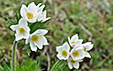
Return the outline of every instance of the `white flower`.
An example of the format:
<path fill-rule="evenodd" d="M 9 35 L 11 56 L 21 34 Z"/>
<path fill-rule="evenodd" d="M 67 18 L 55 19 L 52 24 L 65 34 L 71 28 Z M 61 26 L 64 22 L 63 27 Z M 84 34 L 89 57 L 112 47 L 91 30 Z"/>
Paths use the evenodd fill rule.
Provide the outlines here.
<path fill-rule="evenodd" d="M 67 42 L 66 42 L 61 46 L 56 47 L 56 51 L 58 52 L 57 56 L 60 60 L 63 59 L 65 60 L 69 58 L 69 52 L 70 48 Z"/>
<path fill-rule="evenodd" d="M 69 36 L 68 39 L 68 40 L 71 46 L 74 47 L 82 43 L 84 41 L 82 39 L 78 39 L 78 34 L 74 34 L 76 35 L 72 36 L 71 40 Z"/>
<path fill-rule="evenodd" d="M 38 29 L 40 30 L 36 30 L 33 34 L 32 33 L 26 41 L 26 43 L 27 45 L 30 41 L 30 46 L 31 50 L 36 52 L 37 51 L 37 47 L 40 49 L 44 48 L 43 47 L 43 45 L 48 45 L 47 39 L 46 39 L 44 35 L 48 32 L 48 31 L 44 29 Z"/>
<path fill-rule="evenodd" d="M 75 47 L 71 50 L 70 55 L 72 59 L 76 61 L 77 60 L 83 59 L 85 56 L 85 52 L 83 48 L 84 47 L 78 46 L 76 47 Z"/>
<path fill-rule="evenodd" d="M 40 21 L 44 22 L 45 21 L 49 19 L 50 18 L 46 18 L 46 9 L 43 13 L 43 8 L 46 6 L 44 5 L 41 6 L 41 3 L 40 3 L 36 6 L 34 2 L 33 2 L 29 4 L 27 8 L 25 5 L 22 5 L 21 9 L 20 10 L 21 16 L 29 22 L 33 23 L 37 21 L 37 20 Z"/>
<path fill-rule="evenodd" d="M 23 39 L 21 38 L 25 38 L 25 39 L 29 37 L 29 32 L 30 30 L 28 26 L 26 25 L 28 25 L 27 21 L 22 18 L 19 20 L 19 24 L 17 25 L 11 25 L 10 28 L 14 31 L 16 31 L 15 37 L 17 38 L 15 40 L 17 41 Z"/>
<path fill-rule="evenodd" d="M 82 62 L 84 60 L 76 60 L 76 61 L 71 59 L 70 57 L 67 61 L 68 61 L 68 65 L 71 70 L 73 67 L 77 69 L 79 68 L 79 62 Z"/>
<path fill-rule="evenodd" d="M 27 8 L 25 5 L 22 5 L 21 10 L 20 8 L 20 12 L 21 16 L 29 22 L 33 23 L 37 21 L 36 20 L 38 15 L 36 4 L 35 6 L 34 2 L 33 2 L 29 4 Z"/>
<path fill-rule="evenodd" d="M 92 49 L 93 48 L 93 44 L 90 43 L 92 42 L 88 42 L 81 45 L 83 46 L 85 53 L 86 51 L 85 55 L 85 57 L 87 57 L 91 58 L 90 54 L 87 52 L 88 51 Z"/>

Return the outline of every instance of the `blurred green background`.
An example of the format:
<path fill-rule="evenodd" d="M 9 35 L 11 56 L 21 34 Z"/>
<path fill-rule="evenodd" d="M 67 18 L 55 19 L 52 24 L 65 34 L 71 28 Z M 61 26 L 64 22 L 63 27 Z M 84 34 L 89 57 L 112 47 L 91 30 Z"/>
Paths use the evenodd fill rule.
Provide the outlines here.
<path fill-rule="evenodd" d="M 46 36 L 48 40 L 49 44 L 50 42 L 49 46 L 43 46 L 45 47 L 41 50 L 36 51 L 38 52 L 31 52 L 29 56 L 28 57 L 27 52 L 29 52 L 29 50 L 23 50 L 24 46 L 25 48 L 24 41 L 25 40 L 23 40 L 19 42 L 17 50 L 16 49 L 17 55 L 17 61 L 19 62 L 20 66 L 23 64 L 25 64 L 27 60 L 32 59 L 32 61 L 40 62 L 40 68 L 46 71 L 50 69 L 51 66 L 55 63 L 57 59 L 56 54 L 57 54 L 56 50 L 56 46 L 62 45 L 66 40 L 67 42 L 67 37 L 76 34 L 78 34 L 80 39 L 83 39 L 84 41 L 83 43 L 90 41 L 94 44 L 94 48 L 88 53 L 90 53 L 92 57 L 91 59 L 87 58 L 86 57 L 82 63 L 80 63 L 80 67 L 77 71 L 113 71 L 113 1 L 111 0 L 0 0 L 0 65 L 3 65 L 4 60 L 8 65 L 10 63 L 11 59 L 12 43 L 15 38 L 14 36 L 15 32 L 10 29 L 11 21 L 9 24 L 8 20 L 10 20 L 15 21 L 15 17 L 16 13 L 19 13 L 22 3 L 27 4 L 28 4 L 31 2 L 35 2 L 35 4 L 37 4 L 41 2 L 46 5 L 45 9 L 47 10 L 47 17 L 51 17 L 54 18 L 45 24 L 46 26 L 47 24 L 47 30 L 49 30 L 49 32 Z M 77 70 L 75 69 L 70 70 L 72 71 L 76 71 Z M 69 70 L 68 65 L 67 66 L 67 71 Z M 64 71 L 66 71 L 65 68 Z"/>

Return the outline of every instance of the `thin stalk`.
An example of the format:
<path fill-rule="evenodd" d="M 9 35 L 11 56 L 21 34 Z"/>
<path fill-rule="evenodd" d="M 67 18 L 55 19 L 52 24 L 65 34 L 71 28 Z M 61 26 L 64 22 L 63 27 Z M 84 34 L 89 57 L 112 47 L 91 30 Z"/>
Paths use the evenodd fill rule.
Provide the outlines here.
<path fill-rule="evenodd" d="M 60 60 L 57 60 L 57 61 L 53 66 L 50 71 L 54 71 L 54 70 L 58 64 L 59 64 Z"/>
<path fill-rule="evenodd" d="M 15 41 L 14 39 L 12 50 L 12 71 L 16 71 L 16 50 L 18 42 L 19 41 Z"/>

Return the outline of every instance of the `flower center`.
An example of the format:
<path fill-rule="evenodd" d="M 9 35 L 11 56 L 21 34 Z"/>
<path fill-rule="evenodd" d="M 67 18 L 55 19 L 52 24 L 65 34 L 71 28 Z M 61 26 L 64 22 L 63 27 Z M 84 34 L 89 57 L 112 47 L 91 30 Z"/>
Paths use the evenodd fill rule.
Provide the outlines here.
<path fill-rule="evenodd" d="M 76 61 L 73 60 L 70 61 L 73 65 Z"/>
<path fill-rule="evenodd" d="M 29 12 L 26 13 L 26 14 L 28 18 L 28 19 L 32 19 L 33 18 L 33 14 Z"/>
<path fill-rule="evenodd" d="M 80 54 L 79 53 L 78 51 L 74 51 L 73 54 L 74 57 L 76 57 Z"/>
<path fill-rule="evenodd" d="M 86 53 L 86 48 L 84 46 L 84 50 Z"/>
<path fill-rule="evenodd" d="M 72 43 L 71 41 L 72 44 L 77 43 L 73 41 Z"/>
<path fill-rule="evenodd" d="M 21 27 L 20 30 L 19 28 L 20 33 L 24 33 L 25 31 L 25 29 Z"/>
<path fill-rule="evenodd" d="M 37 42 L 39 40 L 39 36 L 35 35 L 32 36 L 32 41 Z"/>
<path fill-rule="evenodd" d="M 67 51 L 65 50 L 63 50 L 62 53 L 63 56 L 67 56 Z"/>

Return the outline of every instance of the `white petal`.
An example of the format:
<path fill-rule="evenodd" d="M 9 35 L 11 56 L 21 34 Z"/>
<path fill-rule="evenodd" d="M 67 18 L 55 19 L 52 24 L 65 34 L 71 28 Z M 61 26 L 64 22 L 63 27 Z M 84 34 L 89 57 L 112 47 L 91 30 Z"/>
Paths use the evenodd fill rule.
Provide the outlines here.
<path fill-rule="evenodd" d="M 46 17 L 46 9 L 43 13 L 44 15 L 44 20 Z"/>
<path fill-rule="evenodd" d="M 85 53 L 84 50 L 79 50 L 79 56 L 76 57 L 79 59 L 79 60 L 84 58 L 85 57 Z"/>
<path fill-rule="evenodd" d="M 39 40 L 36 42 L 33 43 L 40 49 L 44 48 L 43 47 L 41 39 L 42 40 L 39 36 Z"/>
<path fill-rule="evenodd" d="M 62 46 L 57 46 L 56 49 L 57 52 L 62 51 Z"/>
<path fill-rule="evenodd" d="M 84 39 L 78 39 L 76 43 L 77 44 L 82 44 L 83 40 Z"/>
<path fill-rule="evenodd" d="M 27 26 L 28 25 L 27 21 L 23 18 L 22 17 L 19 21 L 19 25 L 22 26 Z"/>
<path fill-rule="evenodd" d="M 92 49 L 93 48 L 93 44 L 88 45 L 86 47 L 86 51 L 88 51 Z"/>
<path fill-rule="evenodd" d="M 28 19 L 27 17 L 27 21 L 31 23 L 32 23 L 36 22 L 36 18 L 35 17 L 31 19 Z"/>
<path fill-rule="evenodd" d="M 21 33 L 17 33 L 15 34 L 16 40 L 15 38 L 16 41 L 21 40 L 23 36 L 22 35 Z"/>
<path fill-rule="evenodd" d="M 43 3 L 39 3 L 37 6 L 37 9 L 41 4 Z"/>
<path fill-rule="evenodd" d="M 26 32 L 30 32 L 30 28 L 28 26 L 24 26 L 24 28 Z"/>
<path fill-rule="evenodd" d="M 30 45 L 31 50 L 36 52 L 37 50 L 37 48 L 31 40 Z"/>
<path fill-rule="evenodd" d="M 43 22 L 50 19 L 50 17 L 46 18 L 41 22 Z"/>
<path fill-rule="evenodd" d="M 68 51 L 70 50 L 70 47 L 66 41 L 63 45 L 63 48 Z"/>
<path fill-rule="evenodd" d="M 48 31 L 44 29 L 39 29 L 35 31 L 32 35 L 36 34 L 41 35 L 41 36 L 46 34 Z"/>
<path fill-rule="evenodd" d="M 42 12 L 44 7 L 46 6 L 44 5 L 40 6 L 42 7 L 37 6 L 37 12 L 41 11 Z"/>
<path fill-rule="evenodd" d="M 70 63 L 70 59 L 68 59 L 68 65 L 71 70 L 73 67 L 71 61 Z"/>
<path fill-rule="evenodd" d="M 43 12 L 39 12 L 37 18 L 38 21 L 40 21 L 44 19 L 44 13 Z"/>
<path fill-rule="evenodd" d="M 29 36 L 30 35 L 29 32 L 24 32 L 23 34 L 23 38 L 27 39 Z"/>
<path fill-rule="evenodd" d="M 85 53 L 86 57 L 91 58 L 90 54 L 87 52 L 86 51 L 86 55 Z"/>
<path fill-rule="evenodd" d="M 72 42 L 75 41 L 75 43 L 78 39 L 78 34 L 74 34 L 76 35 L 72 36 L 71 40 Z"/>
<path fill-rule="evenodd" d="M 40 37 L 43 45 L 48 45 L 50 43 L 48 43 L 46 38 L 43 36 L 41 37 Z"/>
<path fill-rule="evenodd" d="M 30 40 L 30 36 L 26 39 L 25 44 L 28 44 L 29 43 L 31 39 Z"/>
<path fill-rule="evenodd" d="M 76 62 L 73 64 L 74 68 L 78 69 L 79 68 L 79 64 L 80 63 Z"/>
<path fill-rule="evenodd" d="M 34 14 L 35 15 L 37 13 L 36 8 L 36 4 L 35 6 L 34 2 L 30 3 L 28 6 L 28 10 Z"/>
<path fill-rule="evenodd" d="M 57 55 L 57 56 L 61 61 L 62 59 L 61 53 L 60 51 Z"/>
<path fill-rule="evenodd" d="M 87 42 L 83 44 L 87 45 L 90 45 L 92 43 L 90 42 Z"/>
<path fill-rule="evenodd" d="M 11 25 L 10 28 L 14 31 L 18 30 L 19 29 L 19 25 Z"/>
<path fill-rule="evenodd" d="M 77 60 L 77 62 L 82 62 L 84 60 Z"/>
<path fill-rule="evenodd" d="M 80 46 L 76 46 L 75 49 L 78 50 L 84 50 L 84 47 Z"/>
<path fill-rule="evenodd" d="M 20 13 L 22 17 L 26 19 L 27 17 L 26 18 L 27 7 L 24 5 L 23 4 L 20 10 Z"/>

